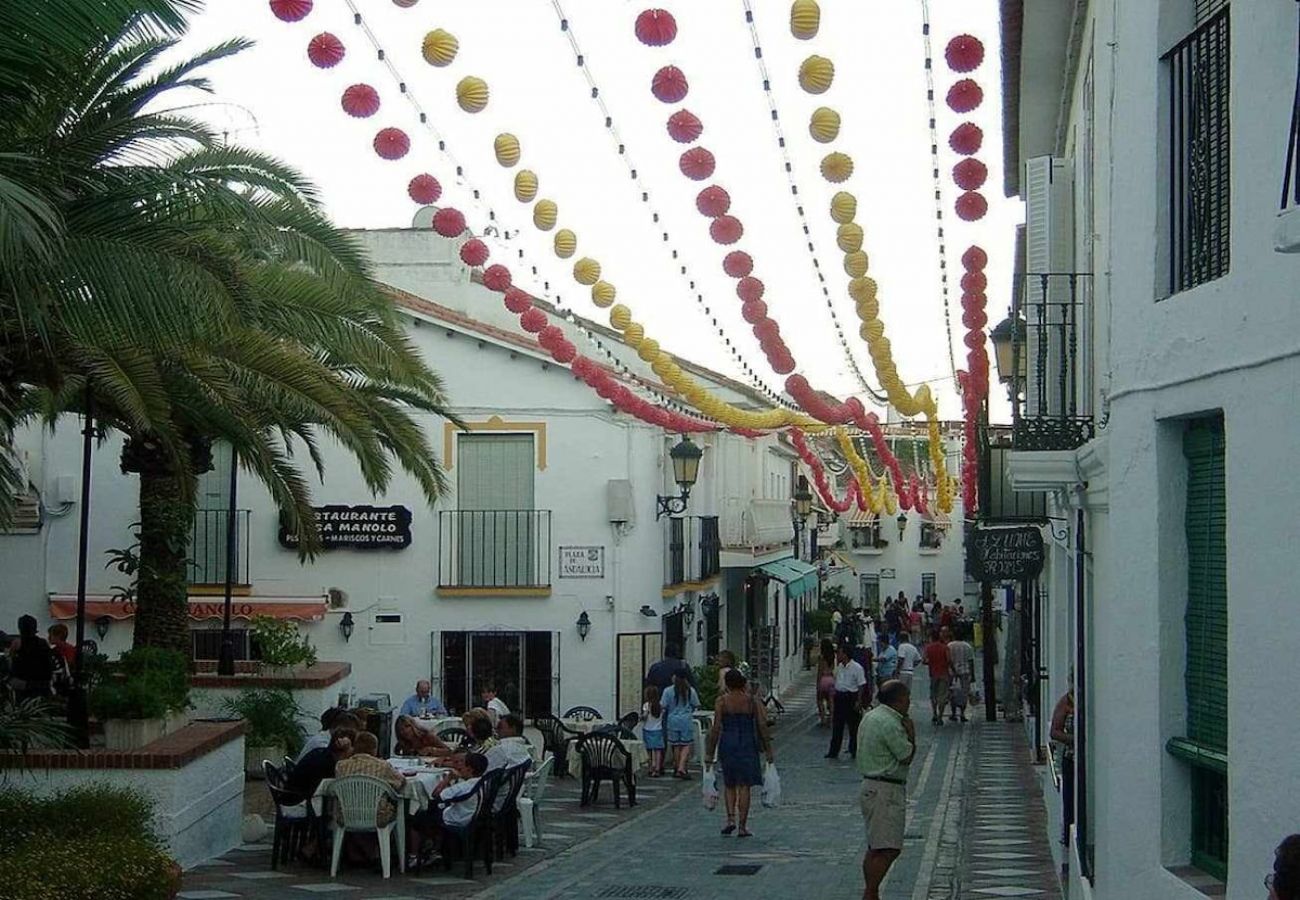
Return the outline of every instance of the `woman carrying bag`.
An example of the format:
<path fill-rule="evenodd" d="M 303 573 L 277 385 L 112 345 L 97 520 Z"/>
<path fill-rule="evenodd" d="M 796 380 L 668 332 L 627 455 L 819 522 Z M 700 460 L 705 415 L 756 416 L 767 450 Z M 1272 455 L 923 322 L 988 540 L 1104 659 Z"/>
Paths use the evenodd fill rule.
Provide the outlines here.
<path fill-rule="evenodd" d="M 769 765 L 773 762 L 773 752 L 764 711 L 746 689 L 746 678 L 734 668 L 724 676 L 727 690 L 716 702 L 714 719 L 706 741 L 705 766 L 710 767 L 716 756 L 721 765 L 724 784 L 727 821 L 721 833 L 727 835 L 737 832 L 739 837 L 752 836 L 747 826 L 751 800 L 751 787 L 763 785 L 764 779 L 759 759 L 760 751 L 764 754 Z"/>

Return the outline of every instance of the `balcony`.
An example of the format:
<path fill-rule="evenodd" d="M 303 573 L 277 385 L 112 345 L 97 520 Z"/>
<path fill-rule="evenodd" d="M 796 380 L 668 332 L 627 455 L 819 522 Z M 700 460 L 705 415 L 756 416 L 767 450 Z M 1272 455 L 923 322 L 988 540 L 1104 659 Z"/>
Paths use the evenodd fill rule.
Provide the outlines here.
<path fill-rule="evenodd" d="M 668 551 L 665 561 L 664 583 L 667 588 L 681 585 L 702 584 L 720 573 L 720 542 L 718 517 L 685 516 L 667 519 L 667 541 Z"/>
<path fill-rule="evenodd" d="M 1029 451 L 1074 450 L 1093 438 L 1095 429 L 1092 411 L 1092 275 L 1081 273 L 1033 273 L 1022 276 L 1013 292 L 1010 364 L 1014 449 Z"/>
<path fill-rule="evenodd" d="M 190 558 L 188 568 L 188 580 L 191 587 L 204 588 L 225 587 L 228 561 L 228 529 L 231 512 L 227 509 L 201 509 L 196 511 L 190 546 Z M 249 562 L 249 525 L 251 513 L 249 509 L 236 509 L 235 514 L 235 560 L 233 584 L 245 589 L 251 584 Z"/>
<path fill-rule="evenodd" d="M 552 549 L 551 511 L 542 510 L 456 510 L 439 512 L 439 546 L 437 584 L 439 592 L 547 594 L 550 590 Z"/>

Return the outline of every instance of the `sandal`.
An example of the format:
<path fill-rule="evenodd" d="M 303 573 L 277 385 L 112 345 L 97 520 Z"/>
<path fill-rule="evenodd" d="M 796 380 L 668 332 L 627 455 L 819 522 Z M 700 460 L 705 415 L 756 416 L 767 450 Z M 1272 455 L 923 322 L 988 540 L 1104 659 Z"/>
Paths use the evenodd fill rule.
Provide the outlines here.
<path fill-rule="evenodd" d="M 721 829 L 721 835 L 730 835 L 736 830 L 736 826 L 734 822 L 728 821 L 727 825 Z"/>
<path fill-rule="evenodd" d="M 737 835 L 740 838 L 750 837 L 754 835 L 746 828 L 741 828 Z"/>

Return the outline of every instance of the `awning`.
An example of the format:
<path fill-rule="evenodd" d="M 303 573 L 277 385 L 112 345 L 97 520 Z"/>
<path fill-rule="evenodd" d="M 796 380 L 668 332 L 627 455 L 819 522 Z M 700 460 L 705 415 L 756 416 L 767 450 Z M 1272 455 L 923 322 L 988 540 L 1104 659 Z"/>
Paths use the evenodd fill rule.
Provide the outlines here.
<path fill-rule="evenodd" d="M 871 528 L 878 520 L 878 514 L 869 510 L 863 511 L 855 506 L 846 523 L 849 528 Z"/>
<path fill-rule="evenodd" d="M 786 558 L 761 565 L 757 568 L 769 576 L 785 583 L 789 598 L 796 599 L 811 591 L 815 590 L 819 581 L 818 568 L 793 558 Z"/>
<path fill-rule="evenodd" d="M 249 620 L 257 616 L 305 621 L 323 621 L 328 600 L 323 596 L 299 597 L 259 597 L 232 597 L 232 618 Z M 86 617 L 90 622 L 104 615 L 116 621 L 133 617 L 135 610 L 135 602 L 123 602 L 106 595 L 86 595 Z M 223 615 L 224 597 L 192 595 L 188 599 L 188 618 L 195 620 L 221 619 Z M 70 594 L 50 594 L 49 599 L 51 616 L 56 619 L 72 619 L 76 617 L 77 597 Z"/>

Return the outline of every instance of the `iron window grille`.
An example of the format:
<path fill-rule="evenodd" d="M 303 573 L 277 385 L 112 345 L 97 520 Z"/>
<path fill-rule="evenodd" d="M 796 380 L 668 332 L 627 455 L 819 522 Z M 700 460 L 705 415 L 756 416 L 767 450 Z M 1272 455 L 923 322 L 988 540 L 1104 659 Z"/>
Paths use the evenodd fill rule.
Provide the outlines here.
<path fill-rule="evenodd" d="M 1013 399 L 1013 443 L 1016 450 L 1068 450 L 1080 447 L 1094 436 L 1090 380 L 1091 346 L 1092 275 L 1087 273 L 1027 273 L 1015 287 L 1012 300 L 1012 362 L 1011 395 Z"/>
<path fill-rule="evenodd" d="M 187 569 L 189 584 L 207 586 L 224 585 L 226 579 L 229 509 L 198 509 L 196 513 L 191 535 L 190 556 Z M 238 509 L 234 512 L 236 519 L 236 543 L 234 584 L 245 586 L 251 584 L 249 562 L 249 525 L 251 513 L 249 509 Z"/>

